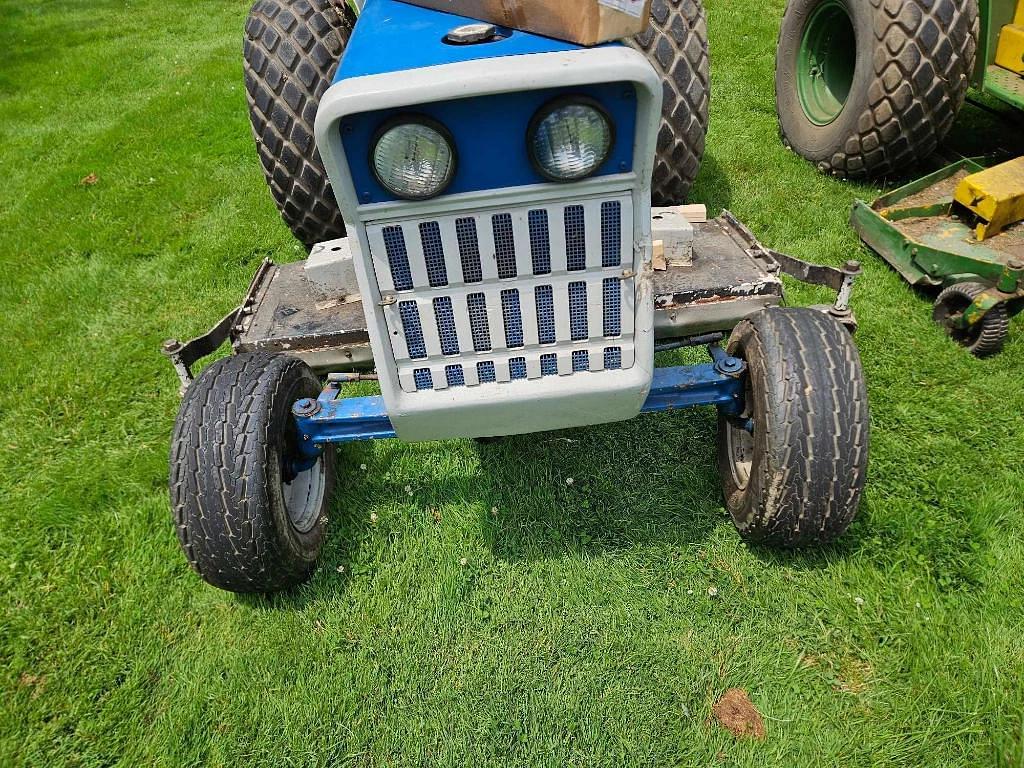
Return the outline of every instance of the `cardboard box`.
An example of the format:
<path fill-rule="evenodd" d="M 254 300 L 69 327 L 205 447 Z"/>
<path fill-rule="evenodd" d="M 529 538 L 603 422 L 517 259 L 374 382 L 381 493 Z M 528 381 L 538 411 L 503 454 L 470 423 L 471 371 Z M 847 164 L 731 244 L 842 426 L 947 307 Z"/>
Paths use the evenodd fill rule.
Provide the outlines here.
<path fill-rule="evenodd" d="M 633 36 L 647 29 L 651 0 L 404 0 L 416 5 L 585 45 L 590 45 Z"/>

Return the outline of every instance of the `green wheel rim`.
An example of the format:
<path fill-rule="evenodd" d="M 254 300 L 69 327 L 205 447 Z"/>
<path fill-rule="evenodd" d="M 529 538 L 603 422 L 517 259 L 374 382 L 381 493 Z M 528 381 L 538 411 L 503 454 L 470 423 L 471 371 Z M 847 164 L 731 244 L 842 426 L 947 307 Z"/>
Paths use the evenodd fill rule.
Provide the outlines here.
<path fill-rule="evenodd" d="M 844 4 L 836 0 L 825 0 L 811 14 L 805 27 L 798 54 L 796 81 L 800 104 L 807 118 L 816 125 L 823 126 L 832 123 L 842 112 L 852 86 L 856 63 L 856 39 L 853 24 Z"/>

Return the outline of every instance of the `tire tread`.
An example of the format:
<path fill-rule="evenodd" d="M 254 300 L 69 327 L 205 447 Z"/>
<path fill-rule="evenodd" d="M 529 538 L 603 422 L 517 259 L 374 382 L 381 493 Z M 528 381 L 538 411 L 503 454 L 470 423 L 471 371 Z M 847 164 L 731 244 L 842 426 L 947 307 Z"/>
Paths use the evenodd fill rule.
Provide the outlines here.
<path fill-rule="evenodd" d="M 331 83 L 354 24 L 349 10 L 328 0 L 258 0 L 252 7 L 245 28 L 243 51 L 245 83 L 252 130 L 261 164 L 273 197 L 283 219 L 298 239 L 308 247 L 316 243 L 344 236 L 345 227 L 314 139 L 313 126 L 319 101 Z"/>
<path fill-rule="evenodd" d="M 751 374 L 764 382 L 761 412 L 765 414 L 765 423 L 754 426 L 765 430 L 765 456 L 753 466 L 757 477 L 752 476 L 746 492 L 729 493 L 731 472 L 724 434 L 728 424 L 722 419 L 719 450 L 720 473 L 727 491 L 727 507 L 746 539 L 791 547 L 830 542 L 847 529 L 856 513 L 866 477 L 869 426 L 866 389 L 857 350 L 843 326 L 815 309 L 787 308 L 761 311 L 738 326 L 730 342 L 730 351 L 745 353 Z"/>
<path fill-rule="evenodd" d="M 187 390 L 178 414 L 170 450 L 170 497 L 176 533 L 189 565 L 208 583 L 235 592 L 271 592 L 305 581 L 315 565 L 315 558 L 304 557 L 278 535 L 271 515 L 268 488 L 275 476 L 268 466 L 273 414 L 281 408 L 280 391 L 282 384 L 309 370 L 298 358 L 268 353 L 255 353 L 228 357 L 211 364 Z"/>
<path fill-rule="evenodd" d="M 663 103 L 652 182 L 652 203 L 657 206 L 683 203 L 697 175 L 704 152 L 709 121 L 710 65 L 706 14 L 700 0 L 652 0 L 650 25 L 647 30 L 634 38 L 631 44 L 646 55 L 663 79 Z"/>

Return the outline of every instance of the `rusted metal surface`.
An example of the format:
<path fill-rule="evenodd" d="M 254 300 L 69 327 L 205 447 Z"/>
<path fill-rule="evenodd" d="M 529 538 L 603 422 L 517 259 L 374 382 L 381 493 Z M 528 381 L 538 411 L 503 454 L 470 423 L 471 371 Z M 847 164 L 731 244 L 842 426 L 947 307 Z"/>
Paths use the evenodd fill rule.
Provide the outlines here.
<path fill-rule="evenodd" d="M 690 263 L 651 272 L 655 307 L 655 338 L 664 344 L 713 333 L 728 333 L 739 321 L 764 308 L 782 303 L 783 287 L 778 273 L 784 271 L 804 281 L 830 287 L 838 292 L 837 304 L 824 308 L 852 326 L 852 315 L 848 311 L 849 292 L 859 268 L 838 269 L 809 264 L 766 248 L 727 210 L 720 217 L 694 225 L 693 255 Z M 361 370 L 374 367 L 361 301 L 306 278 L 303 261 L 279 266 L 267 260 L 261 265 L 242 304 L 206 335 L 164 350 L 181 373 L 181 362 L 187 367 L 229 340 L 238 352 L 262 350 L 288 353 L 302 358 L 317 372 Z"/>
<path fill-rule="evenodd" d="M 201 359 L 209 355 L 229 340 L 234 344 L 247 319 L 254 311 L 258 293 L 265 290 L 275 266 L 271 260 L 264 259 L 251 281 L 241 305 L 230 312 L 208 332 L 186 342 L 181 342 L 176 339 L 169 339 L 162 344 L 161 352 L 168 357 L 175 369 L 181 382 L 181 392 L 185 391 L 193 379 L 192 366 Z"/>

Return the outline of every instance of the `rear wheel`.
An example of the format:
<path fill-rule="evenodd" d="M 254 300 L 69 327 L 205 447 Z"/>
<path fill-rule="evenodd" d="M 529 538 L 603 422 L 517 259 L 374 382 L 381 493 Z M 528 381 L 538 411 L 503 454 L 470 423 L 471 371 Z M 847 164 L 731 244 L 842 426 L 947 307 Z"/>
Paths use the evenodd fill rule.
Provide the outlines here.
<path fill-rule="evenodd" d="M 803 307 L 764 310 L 743 321 L 731 335 L 727 351 L 747 362 L 745 411 L 740 418 L 719 416 L 718 465 L 727 508 L 740 534 L 747 540 L 788 547 L 828 543 L 844 532 L 855 517 L 866 476 L 869 434 L 868 397 L 859 357 L 849 333 L 839 322 L 821 312 Z"/>
<path fill-rule="evenodd" d="M 942 326 L 955 341 L 979 358 L 993 356 L 1001 351 L 1007 338 L 1009 322 L 1007 308 L 1004 303 L 997 304 L 984 314 L 982 318 L 967 328 L 959 328 L 954 324 L 972 304 L 977 296 L 987 290 L 987 286 L 974 282 L 964 282 L 947 287 L 940 293 L 935 302 L 933 312 L 933 319 Z"/>
<path fill-rule="evenodd" d="M 775 84 L 777 111 L 783 143 L 824 171 L 842 177 L 859 177 L 896 172 L 930 155 L 949 131 L 964 100 L 974 65 L 978 34 L 978 0 L 788 0 L 777 47 Z"/>
<path fill-rule="evenodd" d="M 328 449 L 312 468 L 297 472 L 298 432 L 290 411 L 295 400 L 319 395 L 320 383 L 306 364 L 294 357 L 264 353 L 236 355 L 211 364 L 187 390 L 178 415 L 170 454 L 170 494 L 178 540 L 192 568 L 209 584 L 233 592 L 273 592 L 304 582 L 312 574 L 324 540 L 334 478 L 333 453 Z"/>
<path fill-rule="evenodd" d="M 699 0 L 653 0 L 649 28 L 634 39 L 634 45 L 644 52 L 663 81 L 663 105 L 652 184 L 652 203 L 659 206 L 683 203 L 697 175 L 705 148 L 710 94 L 709 51 L 705 10 Z"/>
<path fill-rule="evenodd" d="M 267 182 L 282 217 L 295 236 L 308 247 L 320 242 L 345 236 L 345 227 L 314 139 L 313 127 L 320 99 L 331 83 L 354 24 L 354 19 L 346 5 L 325 0 L 258 0 L 252 7 L 246 24 L 243 50 L 245 79 L 252 130 Z"/>

